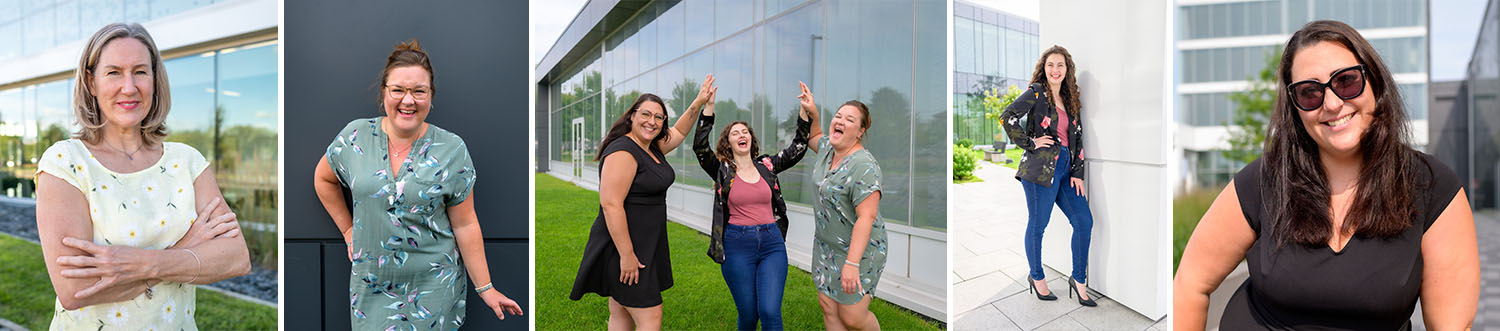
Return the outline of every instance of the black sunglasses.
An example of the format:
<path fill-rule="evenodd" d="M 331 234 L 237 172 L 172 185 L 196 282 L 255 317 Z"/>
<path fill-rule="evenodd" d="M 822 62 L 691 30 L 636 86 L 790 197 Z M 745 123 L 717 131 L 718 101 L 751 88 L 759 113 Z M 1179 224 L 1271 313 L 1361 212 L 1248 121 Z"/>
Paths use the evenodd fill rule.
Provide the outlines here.
<path fill-rule="evenodd" d="M 1303 111 L 1310 111 L 1320 108 L 1323 104 L 1325 97 L 1325 91 L 1331 89 L 1341 100 L 1348 100 L 1360 96 L 1364 90 L 1365 82 L 1365 66 L 1361 64 L 1334 71 L 1330 76 L 1330 80 L 1327 84 L 1310 79 L 1294 83 L 1287 86 L 1287 92 L 1296 107 Z"/>

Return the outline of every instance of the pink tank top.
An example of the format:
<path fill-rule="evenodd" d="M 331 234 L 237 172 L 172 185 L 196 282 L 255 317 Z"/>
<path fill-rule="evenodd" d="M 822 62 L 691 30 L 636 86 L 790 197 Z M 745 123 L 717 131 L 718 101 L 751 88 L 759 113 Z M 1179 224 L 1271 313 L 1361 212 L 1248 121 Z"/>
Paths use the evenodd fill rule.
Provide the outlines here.
<path fill-rule="evenodd" d="M 1070 147 L 1068 142 L 1069 120 L 1068 113 L 1060 106 L 1056 107 L 1058 119 L 1056 128 L 1058 133 L 1057 141 L 1061 146 Z"/>
<path fill-rule="evenodd" d="M 773 223 L 774 219 L 772 208 L 772 197 L 771 190 L 765 178 L 755 183 L 750 183 L 736 175 L 734 183 L 731 187 L 728 199 L 729 215 L 728 223 L 736 225 L 746 226 Z"/>

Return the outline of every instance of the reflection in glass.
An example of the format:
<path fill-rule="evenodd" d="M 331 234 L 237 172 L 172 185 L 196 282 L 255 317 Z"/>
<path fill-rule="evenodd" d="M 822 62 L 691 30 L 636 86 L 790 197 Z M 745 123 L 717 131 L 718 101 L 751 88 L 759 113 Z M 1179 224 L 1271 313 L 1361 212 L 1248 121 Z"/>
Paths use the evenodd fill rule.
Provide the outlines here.
<path fill-rule="evenodd" d="M 795 130 L 797 81 L 807 82 L 817 95 L 824 124 L 842 102 L 857 98 L 871 106 L 873 125 L 865 145 L 881 161 L 886 196 L 880 205 L 887 222 L 941 230 L 945 227 L 946 156 L 946 134 L 946 3 L 936 1 L 890 0 L 863 1 L 735 0 L 687 0 L 662 2 L 645 9 L 603 38 L 603 61 L 582 60 L 565 71 L 552 87 L 560 101 L 549 106 L 550 159 L 568 164 L 573 143 L 572 119 L 585 118 L 588 159 L 582 166 L 596 170 L 592 156 L 602 132 L 641 92 L 660 95 L 677 116 L 694 98 L 705 74 L 714 73 L 718 82 L 715 133 L 737 119 L 749 122 L 755 129 L 764 152 L 774 152 L 789 142 Z M 813 196 L 809 171 L 802 164 L 780 175 L 783 194 L 788 204 L 808 206 Z M 684 145 L 667 156 L 678 170 L 677 184 L 707 189 L 712 184 Z M 590 90 L 572 88 L 579 77 L 600 77 L 601 87 Z M 915 43 L 932 43 L 933 52 L 917 51 Z M 1004 43 L 1003 37 L 996 36 L 994 44 Z"/>

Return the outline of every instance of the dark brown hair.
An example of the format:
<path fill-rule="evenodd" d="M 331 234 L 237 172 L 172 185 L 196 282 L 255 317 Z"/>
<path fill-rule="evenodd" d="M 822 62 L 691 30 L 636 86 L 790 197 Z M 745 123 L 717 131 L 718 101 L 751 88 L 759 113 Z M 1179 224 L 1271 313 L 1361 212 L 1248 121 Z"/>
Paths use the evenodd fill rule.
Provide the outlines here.
<path fill-rule="evenodd" d="M 605 157 L 604 152 L 607 146 L 616 139 L 623 137 L 631 131 L 633 122 L 634 116 L 644 102 L 653 102 L 659 105 L 665 111 L 665 103 L 656 95 L 649 93 L 643 93 L 634 102 L 627 111 L 621 114 L 611 126 L 605 137 L 601 141 L 594 160 L 599 161 Z M 660 141 L 667 137 L 667 126 L 664 120 L 661 129 L 648 145 L 650 150 L 659 154 L 663 154 L 658 145 Z"/>
<path fill-rule="evenodd" d="M 737 165 L 733 162 L 734 158 L 733 151 L 730 145 L 729 137 L 729 133 L 735 125 L 744 125 L 750 136 L 750 148 L 749 153 L 752 158 L 760 155 L 758 140 L 751 125 L 744 121 L 736 121 L 731 123 L 722 130 L 716 145 L 715 152 L 716 157 L 722 162 L 728 163 L 732 169 L 737 170 Z"/>
<path fill-rule="evenodd" d="M 1075 75 L 1076 68 L 1073 59 L 1066 49 L 1060 46 L 1054 45 L 1043 52 L 1035 67 L 1031 83 L 1035 83 L 1048 84 L 1045 72 L 1045 64 L 1048 57 L 1053 54 L 1059 54 L 1063 56 L 1066 64 L 1066 72 L 1060 87 L 1059 92 L 1060 96 L 1065 104 L 1066 110 L 1070 118 L 1077 118 L 1080 110 L 1080 95 Z M 1047 100 L 1049 104 L 1053 100 Z"/>
<path fill-rule="evenodd" d="M 842 104 L 840 108 L 847 106 L 853 106 L 861 112 L 861 129 L 864 130 L 868 130 L 872 123 L 868 106 L 862 102 L 857 100 L 849 100 Z M 861 142 L 862 142 L 868 132 L 867 131 L 859 137 Z"/>
<path fill-rule="evenodd" d="M 1358 175 L 1356 194 L 1342 225 L 1340 232 L 1375 237 L 1390 237 L 1398 234 L 1410 225 L 1417 214 L 1413 202 L 1413 181 L 1411 177 L 1415 152 L 1405 142 L 1408 132 L 1406 125 L 1407 116 L 1392 76 L 1376 51 L 1355 29 L 1341 22 L 1323 20 L 1309 23 L 1291 36 L 1285 46 L 1277 76 L 1282 83 L 1291 82 L 1291 69 L 1298 51 L 1323 42 L 1333 42 L 1350 51 L 1365 66 L 1366 78 L 1376 102 L 1370 125 L 1362 134 L 1358 149 L 1364 160 Z M 1302 125 L 1300 114 L 1279 83 L 1264 149 L 1262 175 L 1262 198 L 1265 203 L 1265 218 L 1271 222 L 1279 246 L 1290 243 L 1314 246 L 1326 245 L 1332 233 L 1330 197 L 1331 192 L 1325 171 L 1320 160 L 1318 146 Z"/>
<path fill-rule="evenodd" d="M 429 75 L 429 87 L 430 93 L 435 94 L 435 73 L 431 64 L 429 55 L 421 46 L 417 39 L 412 39 L 408 41 L 396 44 L 393 51 L 389 54 L 376 87 L 380 91 L 377 95 L 377 100 L 384 103 L 385 93 L 384 89 L 389 73 L 396 68 L 411 66 L 415 66 L 422 67 Z"/>
<path fill-rule="evenodd" d="M 124 39 L 134 39 L 143 43 L 149 54 L 153 82 L 151 106 L 140 123 L 141 141 L 149 145 L 160 143 L 168 135 L 165 122 L 171 106 L 170 86 L 162 58 L 154 40 L 145 28 L 137 23 L 113 23 L 100 28 L 90 39 L 83 52 L 76 70 L 73 97 L 75 119 L 81 127 L 74 137 L 90 143 L 99 143 L 102 138 L 101 131 L 105 124 L 102 109 L 94 95 L 94 75 L 104 47 L 112 41 Z"/>

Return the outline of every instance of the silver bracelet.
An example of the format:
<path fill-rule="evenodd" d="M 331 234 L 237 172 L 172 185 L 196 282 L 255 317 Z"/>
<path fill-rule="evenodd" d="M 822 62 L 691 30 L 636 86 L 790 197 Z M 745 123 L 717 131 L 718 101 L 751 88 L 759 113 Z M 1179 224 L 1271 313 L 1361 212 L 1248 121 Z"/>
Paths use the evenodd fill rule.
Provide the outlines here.
<path fill-rule="evenodd" d="M 201 268 L 201 259 L 198 257 L 200 256 L 190 249 L 183 249 L 193 255 L 198 266 L 199 267 Z M 194 278 L 188 282 L 186 283 L 191 284 L 197 280 L 199 276 L 196 274 L 194 274 Z"/>
<path fill-rule="evenodd" d="M 848 265 L 852 266 L 859 267 L 859 264 L 846 259 L 845 264 Z"/>
<path fill-rule="evenodd" d="M 493 284 L 491 283 L 490 283 L 485 284 L 485 285 L 475 289 L 476 293 L 481 293 L 485 292 L 485 291 L 493 288 Z"/>

